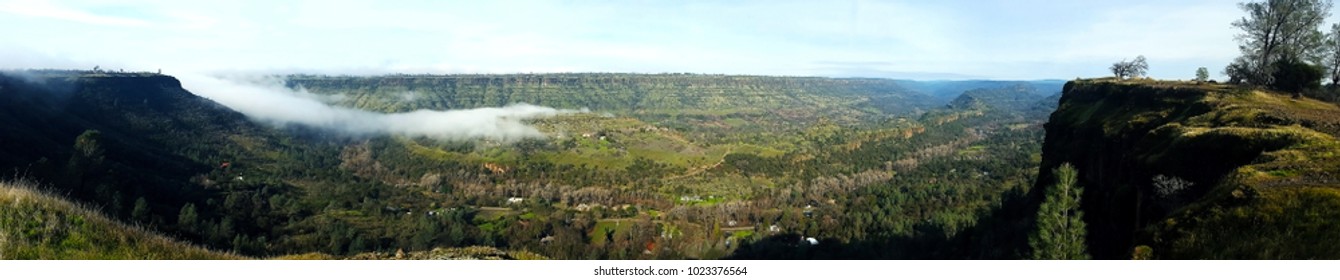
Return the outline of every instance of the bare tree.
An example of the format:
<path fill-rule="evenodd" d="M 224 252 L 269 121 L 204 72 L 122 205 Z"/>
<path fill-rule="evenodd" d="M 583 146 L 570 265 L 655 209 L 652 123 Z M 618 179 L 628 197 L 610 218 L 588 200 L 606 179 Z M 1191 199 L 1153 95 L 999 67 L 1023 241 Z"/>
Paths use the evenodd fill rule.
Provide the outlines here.
<path fill-rule="evenodd" d="M 1123 60 L 1113 64 L 1110 68 L 1116 78 L 1120 79 L 1133 78 L 1144 76 L 1147 74 L 1148 66 L 1145 56 L 1141 55 L 1136 57 L 1136 59 L 1132 61 Z"/>
<path fill-rule="evenodd" d="M 1147 75 L 1147 71 L 1149 67 L 1147 63 L 1146 58 L 1142 55 L 1138 55 L 1131 63 L 1129 77 L 1134 78 L 1142 77 Z"/>
<path fill-rule="evenodd" d="M 1129 63 L 1124 60 L 1119 62 L 1115 63 L 1109 68 L 1117 79 L 1123 79 L 1127 76 L 1130 71 L 1129 67 Z"/>
<path fill-rule="evenodd" d="M 1153 177 L 1153 184 L 1157 195 L 1162 198 L 1174 197 L 1178 195 L 1183 191 L 1193 185 L 1194 183 L 1180 178 L 1167 176 L 1160 174 Z"/>

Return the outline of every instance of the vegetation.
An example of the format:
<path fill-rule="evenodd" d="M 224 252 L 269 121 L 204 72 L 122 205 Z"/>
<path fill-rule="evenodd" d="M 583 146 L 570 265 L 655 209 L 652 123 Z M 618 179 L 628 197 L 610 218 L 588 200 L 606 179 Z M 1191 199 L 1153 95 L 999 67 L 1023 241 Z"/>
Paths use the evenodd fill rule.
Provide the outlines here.
<path fill-rule="evenodd" d="M 1320 88 L 1322 78 L 1336 75 L 1340 24 L 1329 35 L 1315 30 L 1332 6 L 1329 1 L 1283 0 L 1241 4 L 1248 16 L 1237 22 L 1243 55 L 1226 68 L 1231 84 L 1208 83 L 1208 69 L 1197 69 L 1195 82 L 1141 80 L 1149 68 L 1143 56 L 1113 64 L 1113 78 L 1061 82 L 943 81 L 669 74 L 578 73 L 490 75 L 283 76 L 284 85 L 332 105 L 378 112 L 461 109 L 522 103 L 591 110 L 526 122 L 546 137 L 507 142 L 384 135 L 345 135 L 302 125 L 271 127 L 183 90 L 175 78 L 147 72 L 41 70 L 0 74 L 0 167 L 6 179 L 40 181 L 49 191 L 34 191 L 29 183 L 0 183 L 0 258 L 39 259 L 279 258 L 285 259 L 999 259 L 1340 258 L 1334 235 L 1340 228 L 1340 141 L 1340 108 L 1334 103 L 1339 87 Z"/>
<path fill-rule="evenodd" d="M 1062 164 L 1055 172 L 1057 183 L 1046 190 L 1046 197 L 1040 206 L 1036 221 L 1037 229 L 1030 235 L 1029 242 L 1032 249 L 1032 259 L 1088 259 L 1089 255 L 1085 252 L 1086 230 L 1080 205 L 1083 189 L 1077 185 L 1077 172 L 1071 164 Z"/>
<path fill-rule="evenodd" d="M 1335 248 L 1303 244 L 1326 244 L 1329 237 L 1319 231 L 1336 227 L 1336 214 L 1320 208 L 1335 202 L 1333 176 L 1340 168 L 1332 158 L 1340 146 L 1334 138 L 1340 134 L 1340 109 L 1336 105 L 1306 98 L 1291 98 L 1282 93 L 1224 85 L 1150 81 L 1079 80 L 1067 85 L 1064 100 L 1047 125 L 1048 135 L 1043 148 L 1043 168 L 1071 161 L 1082 175 L 1078 184 L 1085 186 L 1082 208 L 1089 226 L 1088 249 L 1095 258 L 1205 258 L 1250 259 L 1273 258 L 1338 258 Z M 1052 171 L 1042 173 L 1038 181 L 1053 179 Z"/>
<path fill-rule="evenodd" d="M 1233 26 L 1242 30 L 1244 34 L 1239 35 L 1239 48 L 1243 54 L 1224 71 L 1235 82 L 1240 81 L 1255 85 L 1273 85 L 1276 89 L 1297 91 L 1296 82 L 1309 82 L 1299 80 L 1277 81 L 1278 72 L 1300 68 L 1295 65 L 1310 61 L 1315 63 L 1323 40 L 1322 35 L 1317 29 L 1330 14 L 1331 0 L 1269 0 L 1271 1 L 1242 3 L 1238 5 L 1249 15 L 1233 23 Z M 1296 77 L 1296 74 L 1286 74 L 1285 77 Z"/>
<path fill-rule="evenodd" d="M 90 208 L 71 202 L 40 190 L 32 182 L 0 182 L 0 259 L 239 259 L 239 255 L 216 252 L 170 239 L 140 227 L 124 225 L 106 217 Z"/>
<path fill-rule="evenodd" d="M 1141 55 L 1136 57 L 1133 61 L 1128 62 L 1124 60 L 1113 64 L 1110 68 L 1116 78 L 1121 79 L 1132 78 L 1136 78 L 1147 75 L 1148 65 L 1144 56 Z"/>
<path fill-rule="evenodd" d="M 1003 199 L 1027 190 L 1036 164 L 1042 119 L 1056 103 L 1046 90 L 1017 82 L 969 92 L 948 108 L 926 101 L 925 95 L 903 89 L 888 80 L 677 75 L 578 74 L 348 77 L 293 76 L 289 82 L 337 104 L 381 111 L 460 108 L 522 101 L 551 106 L 600 108 L 593 113 L 567 115 L 530 123 L 550 137 L 504 144 L 485 141 L 452 141 L 394 136 L 343 137 L 304 127 L 271 128 L 250 122 L 245 117 L 181 90 L 174 78 L 154 75 L 108 76 L 93 73 L 47 71 L 35 83 L 13 78 L 0 79 L 6 125 L 0 166 L 48 183 L 74 199 L 95 205 L 119 221 L 135 223 L 211 248 L 255 257 L 314 258 L 393 258 L 395 252 L 421 252 L 478 246 L 564 259 L 713 258 L 832 258 L 839 256 L 875 258 L 1013 258 L 1027 250 L 1018 235 L 987 237 L 987 233 L 1021 226 L 992 220 Z M 824 250 L 799 250 L 793 241 L 771 242 L 794 234 L 824 240 Z M 998 241 L 1012 245 L 964 249 Z M 925 250 L 927 245 L 958 249 Z M 418 97 L 400 98 L 409 89 Z M 517 252 L 513 258 L 532 258 Z"/>
<path fill-rule="evenodd" d="M 1321 49 L 1321 65 L 1325 72 L 1325 77 L 1329 77 L 1332 85 L 1340 84 L 1340 23 L 1334 23 L 1326 34 Z"/>

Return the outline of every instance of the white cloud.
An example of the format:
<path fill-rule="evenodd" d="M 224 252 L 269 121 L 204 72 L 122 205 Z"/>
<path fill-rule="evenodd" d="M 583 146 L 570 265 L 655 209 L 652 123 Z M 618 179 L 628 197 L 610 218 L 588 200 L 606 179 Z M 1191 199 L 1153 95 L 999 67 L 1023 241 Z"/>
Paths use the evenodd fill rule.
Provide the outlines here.
<path fill-rule="evenodd" d="M 239 77 L 223 78 L 194 74 L 177 74 L 187 90 L 220 103 L 257 120 L 279 126 L 302 125 L 355 135 L 384 134 L 433 137 L 439 139 L 462 140 L 487 139 L 510 142 L 527 138 L 544 138 L 544 134 L 524 122 L 528 120 L 581 112 L 586 110 L 564 110 L 521 103 L 505 106 L 443 111 L 427 110 L 387 114 L 333 106 L 320 102 L 321 98 L 302 89 L 295 90 L 287 88 L 274 78 Z"/>
<path fill-rule="evenodd" d="M 24 16 L 56 19 L 97 25 L 101 25 L 125 27 L 141 27 L 150 26 L 149 22 L 140 19 L 110 16 L 100 15 L 94 14 L 76 9 L 54 5 L 45 1 L 32 0 L 28 1 L 13 1 L 0 3 L 0 12 L 15 14 Z"/>
<path fill-rule="evenodd" d="M 1213 66 L 1237 55 L 1229 22 L 1241 16 L 1234 3 L 1142 1 L 1125 2 L 983 1 L 912 2 L 851 0 L 830 2 L 770 1 L 613 4 L 497 1 L 483 2 L 433 2 L 317 1 L 291 2 L 245 1 L 205 2 L 133 2 L 128 5 L 78 0 L 67 2 L 6 2 L 0 5 L 0 13 L 17 15 L 0 19 L 0 44 L 103 64 L 118 61 L 151 69 L 202 71 L 223 70 L 278 72 L 289 70 L 358 74 L 405 73 L 488 73 L 585 71 L 608 72 L 685 72 L 781 75 L 826 75 L 822 62 L 882 62 L 867 69 L 874 72 L 930 72 L 994 78 L 1065 78 L 1105 74 L 1106 63 L 1141 54 L 1150 58 L 1153 74 L 1162 75 L 1166 65 L 1171 77 L 1180 77 L 1187 65 Z"/>

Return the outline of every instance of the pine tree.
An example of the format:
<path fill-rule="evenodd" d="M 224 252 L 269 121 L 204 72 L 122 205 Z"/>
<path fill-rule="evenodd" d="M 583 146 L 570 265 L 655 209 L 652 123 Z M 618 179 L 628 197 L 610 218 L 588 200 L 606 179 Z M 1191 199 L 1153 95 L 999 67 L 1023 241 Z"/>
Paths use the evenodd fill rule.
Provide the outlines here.
<path fill-rule="evenodd" d="M 149 222 L 149 218 L 150 212 L 148 207 L 147 202 L 144 197 L 140 197 L 135 201 L 131 215 L 132 219 L 137 222 L 145 223 Z"/>
<path fill-rule="evenodd" d="M 67 164 L 67 170 L 66 179 L 71 187 L 89 194 L 96 193 L 93 189 L 97 178 L 103 171 L 103 163 L 105 159 L 105 151 L 101 143 L 101 135 L 99 131 L 95 130 L 87 130 L 78 136 L 73 147 L 74 152 Z"/>
<path fill-rule="evenodd" d="M 179 212 L 178 219 L 178 227 L 183 230 L 189 232 L 196 232 L 198 229 L 198 214 L 195 205 L 192 203 L 188 203 L 183 206 Z"/>
<path fill-rule="evenodd" d="M 1083 213 L 1080 209 L 1080 199 L 1082 195 L 1082 188 L 1076 184 L 1077 178 L 1077 171 L 1067 163 L 1054 170 L 1057 180 L 1056 184 L 1046 190 L 1046 197 L 1039 210 L 1036 230 L 1030 235 L 1029 242 L 1033 250 L 1033 259 L 1064 259 L 1068 260 L 1089 258 L 1085 248 L 1086 232 Z"/>

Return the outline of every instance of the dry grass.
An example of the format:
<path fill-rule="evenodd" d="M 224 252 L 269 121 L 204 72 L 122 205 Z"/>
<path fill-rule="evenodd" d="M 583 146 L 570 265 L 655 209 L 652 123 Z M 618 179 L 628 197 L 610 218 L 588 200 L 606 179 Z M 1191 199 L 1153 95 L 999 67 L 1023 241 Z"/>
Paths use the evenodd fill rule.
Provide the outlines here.
<path fill-rule="evenodd" d="M 234 254 L 216 252 L 168 238 L 139 227 L 126 225 L 110 219 L 91 209 L 37 189 L 34 183 L 26 182 L 0 182 L 0 259 L 240 259 L 244 257 Z"/>

